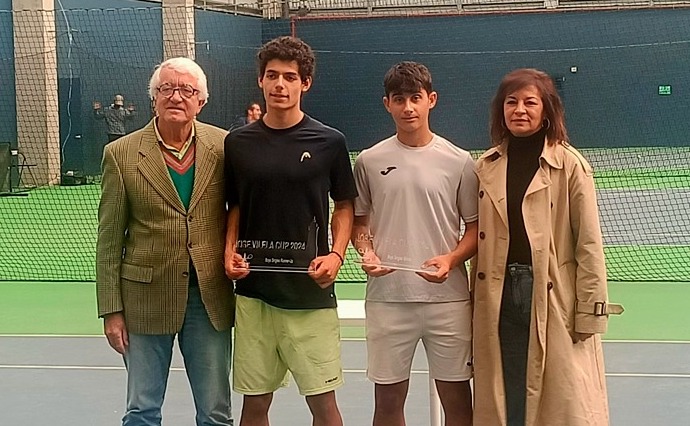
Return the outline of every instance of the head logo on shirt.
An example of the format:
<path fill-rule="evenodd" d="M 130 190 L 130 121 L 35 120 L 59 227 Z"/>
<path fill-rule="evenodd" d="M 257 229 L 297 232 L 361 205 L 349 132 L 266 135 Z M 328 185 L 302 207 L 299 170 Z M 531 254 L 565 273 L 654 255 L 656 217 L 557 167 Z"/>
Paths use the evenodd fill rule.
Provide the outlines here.
<path fill-rule="evenodd" d="M 311 159 L 311 155 L 308 151 L 304 151 L 301 156 L 300 161 L 301 162 L 302 162 L 306 159 Z"/>
<path fill-rule="evenodd" d="M 385 176 L 389 174 L 392 170 L 397 169 L 397 167 L 395 166 L 389 166 L 384 170 L 380 171 L 381 174 Z"/>

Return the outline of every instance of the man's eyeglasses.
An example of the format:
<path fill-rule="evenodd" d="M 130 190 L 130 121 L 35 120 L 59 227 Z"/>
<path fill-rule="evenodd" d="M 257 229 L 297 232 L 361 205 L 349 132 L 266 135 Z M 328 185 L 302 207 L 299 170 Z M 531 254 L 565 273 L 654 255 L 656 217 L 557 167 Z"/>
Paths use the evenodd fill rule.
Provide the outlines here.
<path fill-rule="evenodd" d="M 187 85 L 176 87 L 166 84 L 157 87 L 157 90 L 162 96 L 167 97 L 172 97 L 175 91 L 179 91 L 180 95 L 185 98 L 190 98 L 199 93 L 199 90 L 194 88 L 189 85 Z"/>

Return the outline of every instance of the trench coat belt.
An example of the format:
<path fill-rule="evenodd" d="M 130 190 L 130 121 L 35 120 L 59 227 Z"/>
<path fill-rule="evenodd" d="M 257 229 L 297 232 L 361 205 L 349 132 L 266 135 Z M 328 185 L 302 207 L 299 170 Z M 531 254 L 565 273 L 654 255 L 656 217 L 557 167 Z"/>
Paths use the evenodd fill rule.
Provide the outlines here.
<path fill-rule="evenodd" d="M 597 316 L 605 316 L 611 314 L 622 314 L 624 311 L 624 307 L 620 304 L 604 302 L 581 302 L 577 301 L 577 313 L 591 314 Z"/>

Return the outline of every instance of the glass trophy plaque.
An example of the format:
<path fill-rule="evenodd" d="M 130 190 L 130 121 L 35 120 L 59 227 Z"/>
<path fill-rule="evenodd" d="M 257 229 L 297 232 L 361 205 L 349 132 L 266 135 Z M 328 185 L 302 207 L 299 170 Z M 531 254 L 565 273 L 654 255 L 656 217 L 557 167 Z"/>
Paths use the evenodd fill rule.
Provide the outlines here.
<path fill-rule="evenodd" d="M 434 267 L 424 268 L 422 265 L 427 258 L 426 253 L 429 253 L 429 249 L 422 244 L 416 244 L 403 238 L 397 239 L 387 239 L 374 241 L 374 236 L 370 234 L 359 234 L 357 237 L 358 246 L 370 246 L 374 247 L 374 252 L 379 259 L 381 263 L 372 262 L 366 250 L 358 249 L 360 258 L 354 261 L 363 266 L 380 267 L 395 270 L 413 272 L 433 272 Z"/>
<path fill-rule="evenodd" d="M 318 236 L 318 226 L 314 220 L 298 239 L 255 239 L 249 238 L 237 241 L 236 250 L 249 265 L 249 272 L 307 273 L 312 272 L 309 268 L 310 263 L 318 254 L 317 240 Z"/>

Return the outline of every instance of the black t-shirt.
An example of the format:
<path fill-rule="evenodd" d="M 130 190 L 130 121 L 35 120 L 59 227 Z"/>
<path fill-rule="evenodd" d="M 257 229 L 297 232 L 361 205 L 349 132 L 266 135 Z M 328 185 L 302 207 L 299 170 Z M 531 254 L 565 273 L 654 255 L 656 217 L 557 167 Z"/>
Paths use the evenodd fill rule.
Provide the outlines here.
<path fill-rule="evenodd" d="M 330 250 L 328 242 L 329 206 L 328 194 L 335 201 L 354 199 L 357 195 L 344 134 L 306 115 L 299 123 L 288 129 L 271 129 L 260 120 L 233 131 L 225 139 L 226 200 L 229 207 L 239 206 L 240 218 L 237 253 L 250 253 L 255 257 L 249 260 L 250 264 L 271 267 L 305 268 L 314 257 L 327 254 Z M 333 286 L 322 289 L 306 273 L 268 272 L 253 271 L 246 278 L 236 281 L 236 294 L 260 299 L 271 305 L 285 309 L 312 309 L 336 307 L 336 300 Z"/>

